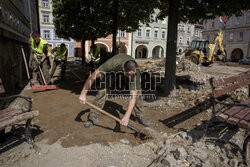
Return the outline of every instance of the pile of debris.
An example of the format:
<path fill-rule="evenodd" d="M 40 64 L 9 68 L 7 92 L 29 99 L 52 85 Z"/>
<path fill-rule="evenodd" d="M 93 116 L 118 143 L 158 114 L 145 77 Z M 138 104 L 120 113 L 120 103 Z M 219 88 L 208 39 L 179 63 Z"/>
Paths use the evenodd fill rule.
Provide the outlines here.
<path fill-rule="evenodd" d="M 165 59 L 151 59 L 150 61 L 150 59 L 146 61 L 138 61 L 138 63 L 140 67 L 141 71 L 149 72 L 158 73 L 165 72 Z"/>
<path fill-rule="evenodd" d="M 176 135 L 171 135 L 166 137 L 165 141 L 157 144 L 157 148 L 155 148 L 155 153 L 157 157 L 152 163 L 157 164 L 160 166 L 164 166 L 175 167 L 179 166 L 194 167 L 202 166 L 203 167 L 226 166 L 235 167 L 239 166 L 241 167 L 245 167 L 244 160 L 240 152 L 241 150 L 236 149 L 231 145 L 229 141 L 220 141 L 215 138 L 210 137 L 204 139 L 200 139 L 205 132 L 204 130 L 196 130 L 192 131 L 186 132 L 181 132 Z M 238 145 L 242 144 L 239 138 L 241 132 L 238 132 L 230 141 Z M 200 128 L 205 128 L 204 126 Z"/>
<path fill-rule="evenodd" d="M 178 59 L 176 69 L 177 67 L 177 72 L 185 71 L 200 72 L 200 66 L 199 66 L 187 59 L 183 57 L 184 58 L 180 58 Z"/>

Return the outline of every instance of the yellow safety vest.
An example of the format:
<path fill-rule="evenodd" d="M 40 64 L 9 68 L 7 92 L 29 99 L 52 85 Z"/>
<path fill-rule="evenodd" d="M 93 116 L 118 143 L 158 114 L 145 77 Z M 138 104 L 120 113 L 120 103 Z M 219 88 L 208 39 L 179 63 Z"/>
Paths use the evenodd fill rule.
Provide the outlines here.
<path fill-rule="evenodd" d="M 40 41 L 39 44 L 36 44 L 36 43 L 32 37 L 31 45 L 32 49 L 32 50 L 35 54 L 36 58 L 40 58 L 38 59 L 42 58 L 43 52 L 44 44 L 48 45 L 48 42 L 40 37 Z"/>
<path fill-rule="evenodd" d="M 61 47 L 59 45 L 57 48 L 57 56 L 55 57 L 55 61 L 56 60 L 60 61 L 65 59 L 65 56 L 68 50 L 66 47 L 65 49 L 62 53 L 61 51 Z"/>
<path fill-rule="evenodd" d="M 89 52 L 91 52 L 94 59 L 94 63 L 97 64 L 100 62 L 100 48 L 96 48 L 95 53 L 93 53 L 93 49 L 91 49 L 91 51 Z"/>

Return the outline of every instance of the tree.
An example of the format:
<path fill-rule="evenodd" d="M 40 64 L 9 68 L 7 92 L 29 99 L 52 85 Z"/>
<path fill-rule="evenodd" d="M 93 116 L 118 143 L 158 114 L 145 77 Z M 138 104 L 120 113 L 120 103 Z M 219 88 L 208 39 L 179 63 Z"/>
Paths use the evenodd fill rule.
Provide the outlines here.
<path fill-rule="evenodd" d="M 111 33 L 110 28 L 110 22 L 109 18 L 104 14 L 108 12 L 103 12 L 103 4 L 101 0 L 83 0 L 85 1 L 79 0 L 53 0 L 53 12 L 54 20 L 53 20 L 55 27 L 57 36 L 67 39 L 72 38 L 78 40 L 82 40 L 83 44 L 87 40 L 95 40 L 100 37 L 104 37 Z M 81 59 L 85 60 L 85 47 L 82 47 L 82 52 L 83 58 Z"/>
<path fill-rule="evenodd" d="M 117 53 L 116 52 L 116 38 L 118 29 L 129 32 L 134 31 L 139 27 L 140 23 L 146 23 L 150 22 L 150 15 L 154 12 L 154 8 L 158 5 L 158 2 L 154 0 L 149 0 L 145 2 L 144 0 L 109 0 L 105 1 L 99 0 L 58 0 L 53 0 L 53 7 L 54 23 L 56 28 L 56 32 L 58 36 L 65 38 L 81 39 L 86 40 L 91 40 L 93 41 L 101 37 L 105 37 L 110 34 L 113 34 L 113 54 Z"/>
<path fill-rule="evenodd" d="M 169 20 L 168 25 L 167 49 L 166 55 L 165 80 L 165 95 L 168 96 L 175 88 L 176 59 L 176 55 L 177 27 L 179 22 L 181 21 L 185 22 L 194 23 L 200 20 L 207 19 L 213 19 L 219 16 L 224 16 L 241 15 L 243 10 L 247 10 L 250 9 L 250 3 L 246 0 L 240 0 L 242 1 L 234 0 L 219 0 L 221 1 L 215 0 L 161 0 L 159 7 L 161 11 L 158 17 L 161 19 L 167 16 Z"/>
<path fill-rule="evenodd" d="M 112 42 L 113 48 L 112 52 L 114 56 L 116 53 L 116 38 L 118 29 L 122 30 L 123 31 L 132 32 L 139 28 L 141 22 L 142 23 L 147 23 L 151 22 L 151 20 L 150 16 L 154 13 L 154 9 L 159 5 L 158 1 L 152 0 L 146 0 L 148 1 L 140 0 L 136 0 L 138 1 L 132 0 L 125 0 L 127 1 L 121 0 L 109 0 L 109 2 L 107 8 L 111 11 L 110 16 L 111 21 L 112 25 L 112 32 L 113 38 Z"/>

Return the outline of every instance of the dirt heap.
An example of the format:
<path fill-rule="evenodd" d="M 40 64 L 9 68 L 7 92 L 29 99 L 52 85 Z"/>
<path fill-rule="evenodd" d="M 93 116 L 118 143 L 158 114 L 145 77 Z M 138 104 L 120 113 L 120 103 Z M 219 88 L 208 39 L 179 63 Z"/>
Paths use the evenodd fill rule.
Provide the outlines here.
<path fill-rule="evenodd" d="M 189 60 L 185 58 L 180 58 L 177 62 L 177 70 L 178 72 L 185 71 L 200 72 L 200 66 L 197 65 Z"/>
<path fill-rule="evenodd" d="M 141 71 L 154 72 L 154 73 L 161 72 L 165 71 L 165 59 L 150 59 L 146 61 L 138 61 L 138 63 L 140 67 Z"/>

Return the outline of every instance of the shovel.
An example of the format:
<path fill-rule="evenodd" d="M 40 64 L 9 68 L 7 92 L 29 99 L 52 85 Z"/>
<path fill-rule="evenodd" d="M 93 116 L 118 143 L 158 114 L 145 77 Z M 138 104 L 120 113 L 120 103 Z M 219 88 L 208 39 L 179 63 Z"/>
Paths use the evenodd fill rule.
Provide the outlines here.
<path fill-rule="evenodd" d="M 118 118 L 105 111 L 98 107 L 87 101 L 84 103 L 91 107 L 95 109 L 105 115 L 115 120 L 116 121 L 120 122 L 121 120 Z M 148 136 L 150 135 L 145 135 L 147 134 L 143 133 L 137 129 L 133 126 L 128 124 L 127 127 L 132 130 L 136 132 L 135 134 L 136 138 L 138 135 L 140 139 L 143 140 L 149 139 L 152 138 Z"/>

